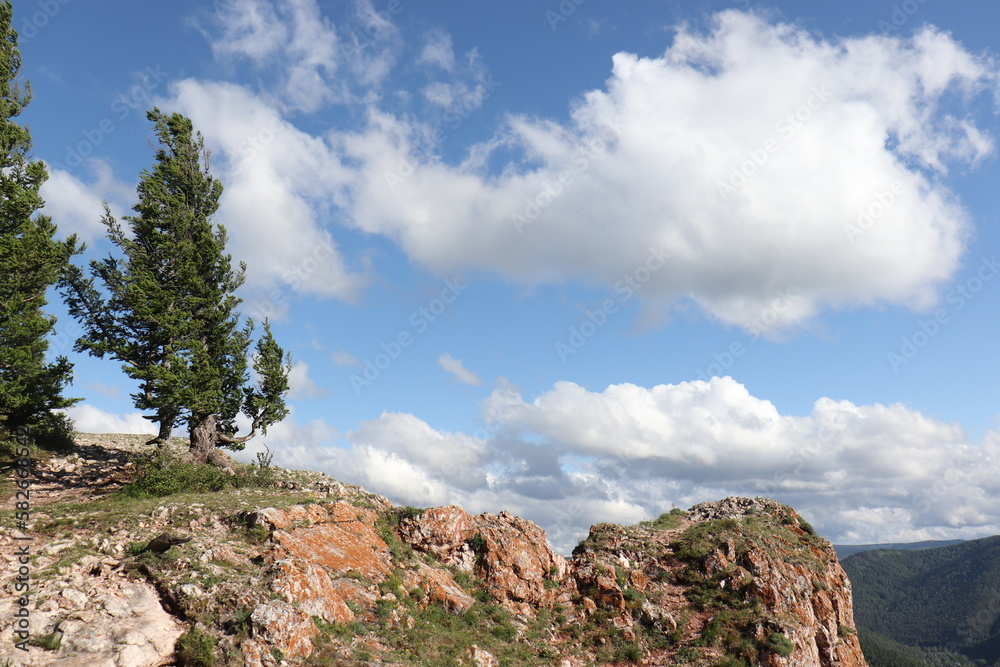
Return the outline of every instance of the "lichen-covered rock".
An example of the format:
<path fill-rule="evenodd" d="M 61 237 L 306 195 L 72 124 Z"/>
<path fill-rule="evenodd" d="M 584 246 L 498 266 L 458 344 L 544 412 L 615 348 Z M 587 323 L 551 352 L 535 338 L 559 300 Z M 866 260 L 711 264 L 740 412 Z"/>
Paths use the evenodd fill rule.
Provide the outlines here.
<path fill-rule="evenodd" d="M 475 604 L 475 600 L 462 589 L 447 570 L 433 568 L 421 563 L 416 571 L 409 571 L 404 583 L 408 589 L 417 587 L 424 591 L 427 604 L 438 604 L 451 613 L 463 613 Z"/>
<path fill-rule="evenodd" d="M 476 535 L 476 527 L 472 516 L 460 507 L 452 506 L 425 509 L 419 516 L 403 521 L 399 527 L 400 537 L 415 549 L 429 554 L 443 564 L 455 566 L 462 570 L 471 572 L 475 564 L 476 556 L 468 542 Z"/>
<path fill-rule="evenodd" d="M 619 615 L 610 621 L 627 638 L 631 629 L 626 625 L 629 615 L 642 626 L 670 636 L 678 649 L 664 649 L 645 664 L 671 664 L 679 647 L 693 647 L 709 663 L 733 655 L 751 664 L 773 667 L 865 667 L 865 662 L 854 629 L 850 585 L 830 544 L 821 538 L 790 508 L 766 499 L 729 498 L 715 503 L 704 503 L 677 517 L 674 528 L 595 526 L 570 563 L 580 591 L 597 608 Z M 746 646 L 747 637 L 753 640 L 755 646 Z M 716 638 L 706 643 L 701 636 Z"/>
<path fill-rule="evenodd" d="M 319 632 L 309 614 L 282 600 L 273 600 L 256 607 L 251 615 L 252 631 L 255 638 L 264 642 L 267 646 L 277 648 L 285 656 L 292 659 L 308 657 L 312 651 L 312 638 Z"/>
<path fill-rule="evenodd" d="M 330 623 L 349 623 L 356 617 L 335 588 L 327 571 L 320 566 L 298 558 L 288 558 L 274 563 L 267 574 L 270 579 L 269 588 L 275 594 L 287 602 L 297 604 L 300 610 Z"/>
<path fill-rule="evenodd" d="M 530 612 L 526 607 L 541 607 L 551 605 L 555 596 L 552 589 L 546 586 L 546 580 L 558 580 L 566 571 L 566 560 L 549 549 L 544 531 L 535 524 L 503 510 L 499 515 L 483 514 L 475 518 L 477 533 L 483 540 L 481 553 L 477 554 L 477 572 L 494 598 L 521 612 Z"/>
<path fill-rule="evenodd" d="M 391 574 L 389 547 L 376 532 L 375 527 L 378 517 L 371 509 L 358 508 L 342 500 L 325 509 L 319 505 L 312 505 L 310 511 L 268 511 L 257 519 L 261 524 L 271 527 L 275 546 L 267 560 L 278 560 L 289 555 L 314 563 L 334 572 L 346 573 L 352 570 L 375 581 L 381 581 Z M 297 519 L 312 525 L 294 527 Z"/>
<path fill-rule="evenodd" d="M 531 615 L 534 608 L 552 605 L 556 595 L 550 582 L 563 578 L 568 570 L 565 559 L 550 550 L 543 530 L 533 523 L 504 511 L 498 515 L 486 514 L 471 516 L 459 507 L 452 506 L 427 510 L 419 516 L 401 523 L 400 536 L 415 549 L 432 555 L 443 563 L 474 572 L 483 582 L 486 589 L 495 600 L 518 613 Z"/>
<path fill-rule="evenodd" d="M 728 538 L 721 549 L 711 553 L 705 562 L 706 570 L 730 575 L 719 582 L 743 589 L 759 603 L 767 615 L 776 619 L 785 619 L 779 630 L 791 641 L 792 649 L 789 655 L 767 654 L 762 664 L 772 667 L 862 667 L 866 664 L 856 635 L 843 629 L 854 629 L 853 610 L 850 583 L 830 543 L 814 535 L 810 526 L 790 508 L 766 499 L 729 498 L 722 501 L 695 506 L 691 511 L 696 517 L 707 516 L 750 524 L 756 520 L 763 531 L 756 542 L 747 543 L 740 549 Z M 767 527 L 774 524 L 773 534 L 768 534 Z"/>
<path fill-rule="evenodd" d="M 494 655 L 474 645 L 469 650 L 471 661 L 477 667 L 496 667 L 498 661 Z"/>

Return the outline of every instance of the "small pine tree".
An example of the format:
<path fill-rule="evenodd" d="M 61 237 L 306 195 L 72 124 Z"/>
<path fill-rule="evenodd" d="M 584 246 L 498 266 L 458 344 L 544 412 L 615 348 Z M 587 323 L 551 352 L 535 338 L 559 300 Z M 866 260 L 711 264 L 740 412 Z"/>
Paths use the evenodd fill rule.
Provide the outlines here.
<path fill-rule="evenodd" d="M 257 384 L 251 384 L 247 357 L 254 327 L 251 319 L 242 325 L 235 291 L 243 284 L 246 266 L 233 270 L 231 255 L 226 253 L 226 229 L 209 221 L 217 209 L 223 185 L 211 176 L 202 137 L 194 132 L 191 120 L 179 114 L 167 115 L 156 109 L 148 113 L 160 143 L 153 169 L 143 172 L 137 191 L 139 200 L 133 208 L 136 215 L 124 217 L 129 234 L 106 208 L 104 220 L 109 238 L 124 256 L 91 262 L 91 277 L 85 277 L 80 269 L 72 269 L 63 283 L 69 311 L 83 323 L 85 333 L 77 342 L 77 349 L 99 357 L 110 356 L 123 362 L 123 370 L 141 385 L 132 397 L 137 408 L 154 413 L 146 417 L 159 425 L 159 433 L 149 444 L 165 441 L 179 418 L 187 419 L 193 460 L 222 462 L 216 448 L 242 449 L 244 442 L 288 414 L 283 399 L 291 363 L 274 340 L 267 321 L 253 361 Z M 251 419 L 252 429 L 247 436 L 236 437 L 235 419 L 241 411 Z"/>
<path fill-rule="evenodd" d="M 44 313 L 47 290 L 57 282 L 69 265 L 70 258 L 79 251 L 75 235 L 62 242 L 55 239 L 57 229 L 49 217 L 36 214 L 44 204 L 39 192 L 48 175 L 42 161 L 30 161 L 31 139 L 29 129 L 14 121 L 31 101 L 30 85 L 21 86 L 16 81 L 21 65 L 17 34 L 12 28 L 13 10 L 10 1 L 0 2 L 0 160 L 0 430 L 9 434 L 23 427 L 61 428 L 66 420 L 52 411 L 70 406 L 80 400 L 63 397 L 63 390 L 72 380 L 72 366 L 63 355 L 50 362 L 46 357 L 49 345 L 47 338 L 53 330 L 55 318 Z"/>

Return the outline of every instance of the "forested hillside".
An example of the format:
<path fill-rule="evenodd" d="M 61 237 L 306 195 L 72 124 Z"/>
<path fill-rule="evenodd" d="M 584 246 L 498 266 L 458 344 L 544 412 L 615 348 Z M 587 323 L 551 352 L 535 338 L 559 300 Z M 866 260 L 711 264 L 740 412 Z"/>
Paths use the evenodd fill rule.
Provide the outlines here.
<path fill-rule="evenodd" d="M 843 565 L 853 584 L 855 616 L 866 657 L 873 667 L 937 664 L 1000 665 L 1000 535 L 945 547 L 921 550 L 877 550 L 860 552 L 844 559 Z"/>
<path fill-rule="evenodd" d="M 843 559 L 856 553 L 880 549 L 905 550 L 915 550 L 944 547 L 962 543 L 966 540 L 936 540 L 934 541 L 926 541 L 906 543 L 865 544 L 855 545 L 833 545 L 839 559 Z"/>

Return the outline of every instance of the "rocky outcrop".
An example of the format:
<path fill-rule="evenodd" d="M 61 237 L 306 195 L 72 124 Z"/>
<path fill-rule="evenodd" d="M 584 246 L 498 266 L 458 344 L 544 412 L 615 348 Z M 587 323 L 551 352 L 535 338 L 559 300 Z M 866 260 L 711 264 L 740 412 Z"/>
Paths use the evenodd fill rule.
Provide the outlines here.
<path fill-rule="evenodd" d="M 0 645 L 0 665 L 8 657 L 23 665 L 76 664 L 141 667 L 170 664 L 181 651 L 204 649 L 219 657 L 218 665 L 405 664 L 428 660 L 473 665 L 561 663 L 567 667 L 586 664 L 714 665 L 727 659 L 771 667 L 862 667 L 865 663 L 854 631 L 850 585 L 831 548 L 790 508 L 766 499 L 731 498 L 671 513 L 636 526 L 596 525 L 568 559 L 551 551 L 539 526 L 506 512 L 474 515 L 454 506 L 423 510 L 393 507 L 385 498 L 327 479 L 308 477 L 277 490 L 232 491 L 146 505 L 141 513 L 112 518 L 102 506 L 89 514 L 77 506 L 71 529 L 54 540 L 62 523 L 37 524 L 37 591 L 32 612 L 33 634 L 61 634 L 60 645 L 34 646 L 24 655 Z M 162 552 L 128 556 L 162 532 L 181 533 L 193 539 Z M 9 635 L 13 595 L 0 600 L 0 630 Z M 0 582 L 9 593 L 13 583 L 10 569 Z M 42 518 L 59 516 L 56 506 Z"/>
<path fill-rule="evenodd" d="M 549 549 L 544 531 L 534 524 L 510 513 L 470 515 L 460 508 L 451 506 L 426 510 L 417 517 L 404 521 L 399 528 L 400 537 L 416 550 L 431 555 L 445 564 L 476 574 L 492 597 L 516 613 L 530 614 L 534 608 L 551 606 L 558 595 L 553 582 L 563 579 L 567 568 L 566 560 Z"/>

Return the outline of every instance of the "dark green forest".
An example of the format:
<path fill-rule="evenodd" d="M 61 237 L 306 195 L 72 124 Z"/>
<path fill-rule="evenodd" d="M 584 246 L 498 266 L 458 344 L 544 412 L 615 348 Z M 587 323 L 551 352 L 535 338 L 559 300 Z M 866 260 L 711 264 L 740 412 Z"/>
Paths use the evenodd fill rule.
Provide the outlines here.
<path fill-rule="evenodd" d="M 864 653 L 872 667 L 908 667 L 912 665 L 1000 665 L 1000 535 L 939 548 L 916 550 L 896 550 L 884 549 L 859 552 L 841 561 L 852 582 L 855 616 Z"/>

